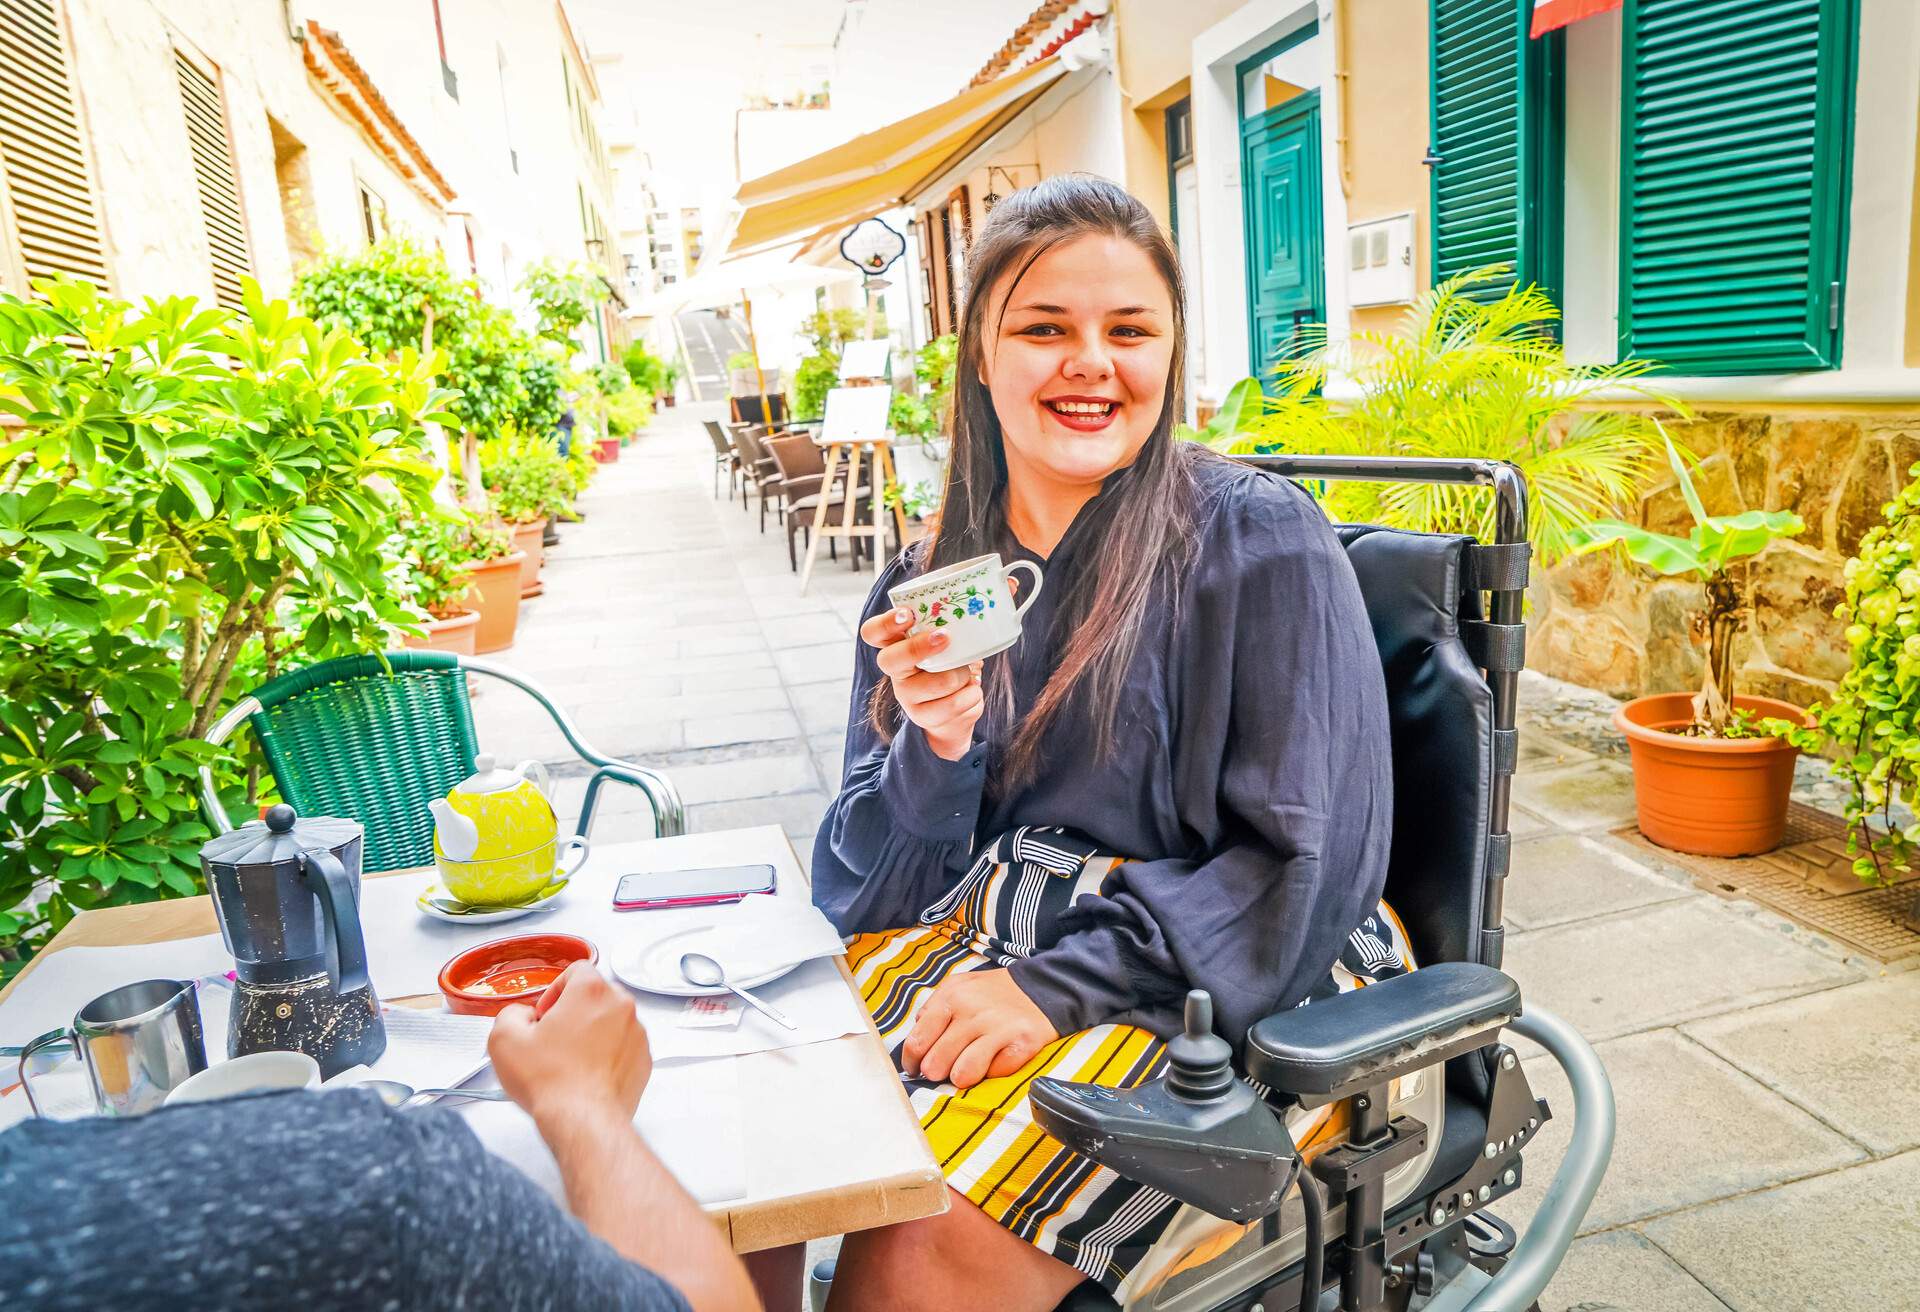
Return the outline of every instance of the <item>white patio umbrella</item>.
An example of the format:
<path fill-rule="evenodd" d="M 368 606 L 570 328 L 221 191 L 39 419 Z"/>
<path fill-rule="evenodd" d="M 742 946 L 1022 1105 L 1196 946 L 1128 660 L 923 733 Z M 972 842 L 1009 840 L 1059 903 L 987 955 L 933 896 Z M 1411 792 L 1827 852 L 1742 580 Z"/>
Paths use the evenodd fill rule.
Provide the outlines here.
<path fill-rule="evenodd" d="M 835 284 L 859 281 L 862 275 L 850 266 L 828 267 L 791 262 L 794 252 L 784 250 L 737 258 L 702 267 L 695 275 L 685 281 L 662 287 L 646 302 L 624 313 L 630 317 L 676 314 L 690 309 L 709 309 L 739 303 L 743 305 L 759 393 L 764 396 L 765 388 L 752 315 L 751 295 L 756 292 L 802 291 Z"/>

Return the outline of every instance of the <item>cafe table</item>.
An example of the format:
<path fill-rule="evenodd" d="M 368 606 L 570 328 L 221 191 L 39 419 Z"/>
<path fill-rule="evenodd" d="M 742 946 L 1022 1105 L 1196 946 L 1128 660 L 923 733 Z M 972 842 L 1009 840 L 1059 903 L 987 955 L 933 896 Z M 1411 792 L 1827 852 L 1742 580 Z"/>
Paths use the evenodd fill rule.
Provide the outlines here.
<path fill-rule="evenodd" d="M 645 1098 L 673 1097 L 676 1081 L 696 1081 L 718 1061 L 737 1065 L 746 1176 L 744 1195 L 705 1206 L 741 1254 L 937 1214 L 948 1206 L 944 1181 L 890 1060 L 869 1021 L 863 1033 L 773 1051 L 657 1063 Z M 764 826 L 598 846 L 562 897 L 610 901 L 618 874 L 763 863 L 773 864 L 782 896 L 805 896 L 806 876 L 780 827 Z M 20 975 L 25 979 L 42 959 L 63 949 L 157 943 L 218 932 L 210 897 L 198 897 L 80 912 Z M 484 939 L 541 930 L 548 914 L 488 926 Z M 429 1009 L 440 1004 L 434 993 L 386 1000 Z M 847 989 L 855 988 L 843 957 L 832 961 Z M 367 876 L 369 881 L 431 872 L 414 869 Z M 0 1003 L 18 985 L 0 991 Z M 122 981 L 102 981 L 103 990 Z"/>

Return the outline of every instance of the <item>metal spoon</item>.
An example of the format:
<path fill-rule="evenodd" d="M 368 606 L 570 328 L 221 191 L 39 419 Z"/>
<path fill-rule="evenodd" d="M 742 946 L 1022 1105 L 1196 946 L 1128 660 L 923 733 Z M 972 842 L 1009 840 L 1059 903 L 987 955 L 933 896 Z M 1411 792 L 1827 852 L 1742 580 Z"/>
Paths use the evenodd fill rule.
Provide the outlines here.
<path fill-rule="evenodd" d="M 687 953 L 682 956 L 679 963 L 682 976 L 693 984 L 703 987 L 724 987 L 765 1015 L 790 1030 L 797 1030 L 795 1023 L 777 1009 L 762 1001 L 746 990 L 728 981 L 720 964 L 712 958 L 700 953 Z"/>
<path fill-rule="evenodd" d="M 510 1101 L 509 1095 L 503 1089 L 471 1088 L 448 1089 L 438 1088 L 416 1089 L 401 1082 L 382 1079 L 363 1080 L 354 1087 L 370 1089 L 390 1107 L 403 1110 L 422 1105 L 436 1097 L 455 1097 L 489 1101 Z"/>

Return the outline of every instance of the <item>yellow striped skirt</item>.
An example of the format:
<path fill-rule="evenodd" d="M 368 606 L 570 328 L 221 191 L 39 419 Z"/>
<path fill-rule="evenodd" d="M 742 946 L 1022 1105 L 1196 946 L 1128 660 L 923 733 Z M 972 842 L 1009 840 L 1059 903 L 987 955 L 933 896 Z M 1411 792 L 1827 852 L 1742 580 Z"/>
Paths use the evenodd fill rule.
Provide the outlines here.
<path fill-rule="evenodd" d="M 1129 1181 L 1069 1150 L 1035 1125 L 1026 1090 L 1039 1075 L 1126 1089 L 1155 1077 L 1165 1065 L 1165 1043 L 1146 1029 L 1108 1023 L 1057 1039 L 1011 1076 L 989 1078 L 968 1089 L 902 1077 L 948 1184 L 1011 1232 L 1113 1292 L 1149 1250 L 1180 1206 L 1166 1194 Z M 944 979 L 957 972 L 1001 966 L 1032 951 L 1049 918 L 1084 893 L 1094 893 L 1120 860 L 1051 830 L 1022 829 L 989 845 L 972 872 L 917 926 L 857 935 L 848 944 L 848 964 L 894 1062 L 921 1006 Z M 1413 968 L 1412 955 L 1398 920 L 1385 904 L 1354 931 L 1317 996 L 1330 996 Z M 1297 1112 L 1290 1123 L 1307 1153 L 1339 1137 L 1334 1108 L 1321 1108 L 1303 1125 Z"/>

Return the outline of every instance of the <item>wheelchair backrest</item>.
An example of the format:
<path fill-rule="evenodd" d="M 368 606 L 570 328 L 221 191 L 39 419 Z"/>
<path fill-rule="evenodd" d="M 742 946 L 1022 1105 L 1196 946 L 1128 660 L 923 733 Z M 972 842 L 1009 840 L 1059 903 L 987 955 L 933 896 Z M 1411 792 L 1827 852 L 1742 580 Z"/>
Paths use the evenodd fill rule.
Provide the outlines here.
<path fill-rule="evenodd" d="M 1358 578 L 1386 678 L 1394 763 L 1394 825 L 1386 898 L 1402 917 L 1420 963 L 1481 960 L 1494 776 L 1493 693 L 1463 639 L 1463 627 L 1482 620 L 1480 594 L 1473 585 L 1472 538 L 1358 525 L 1335 526 Z"/>

